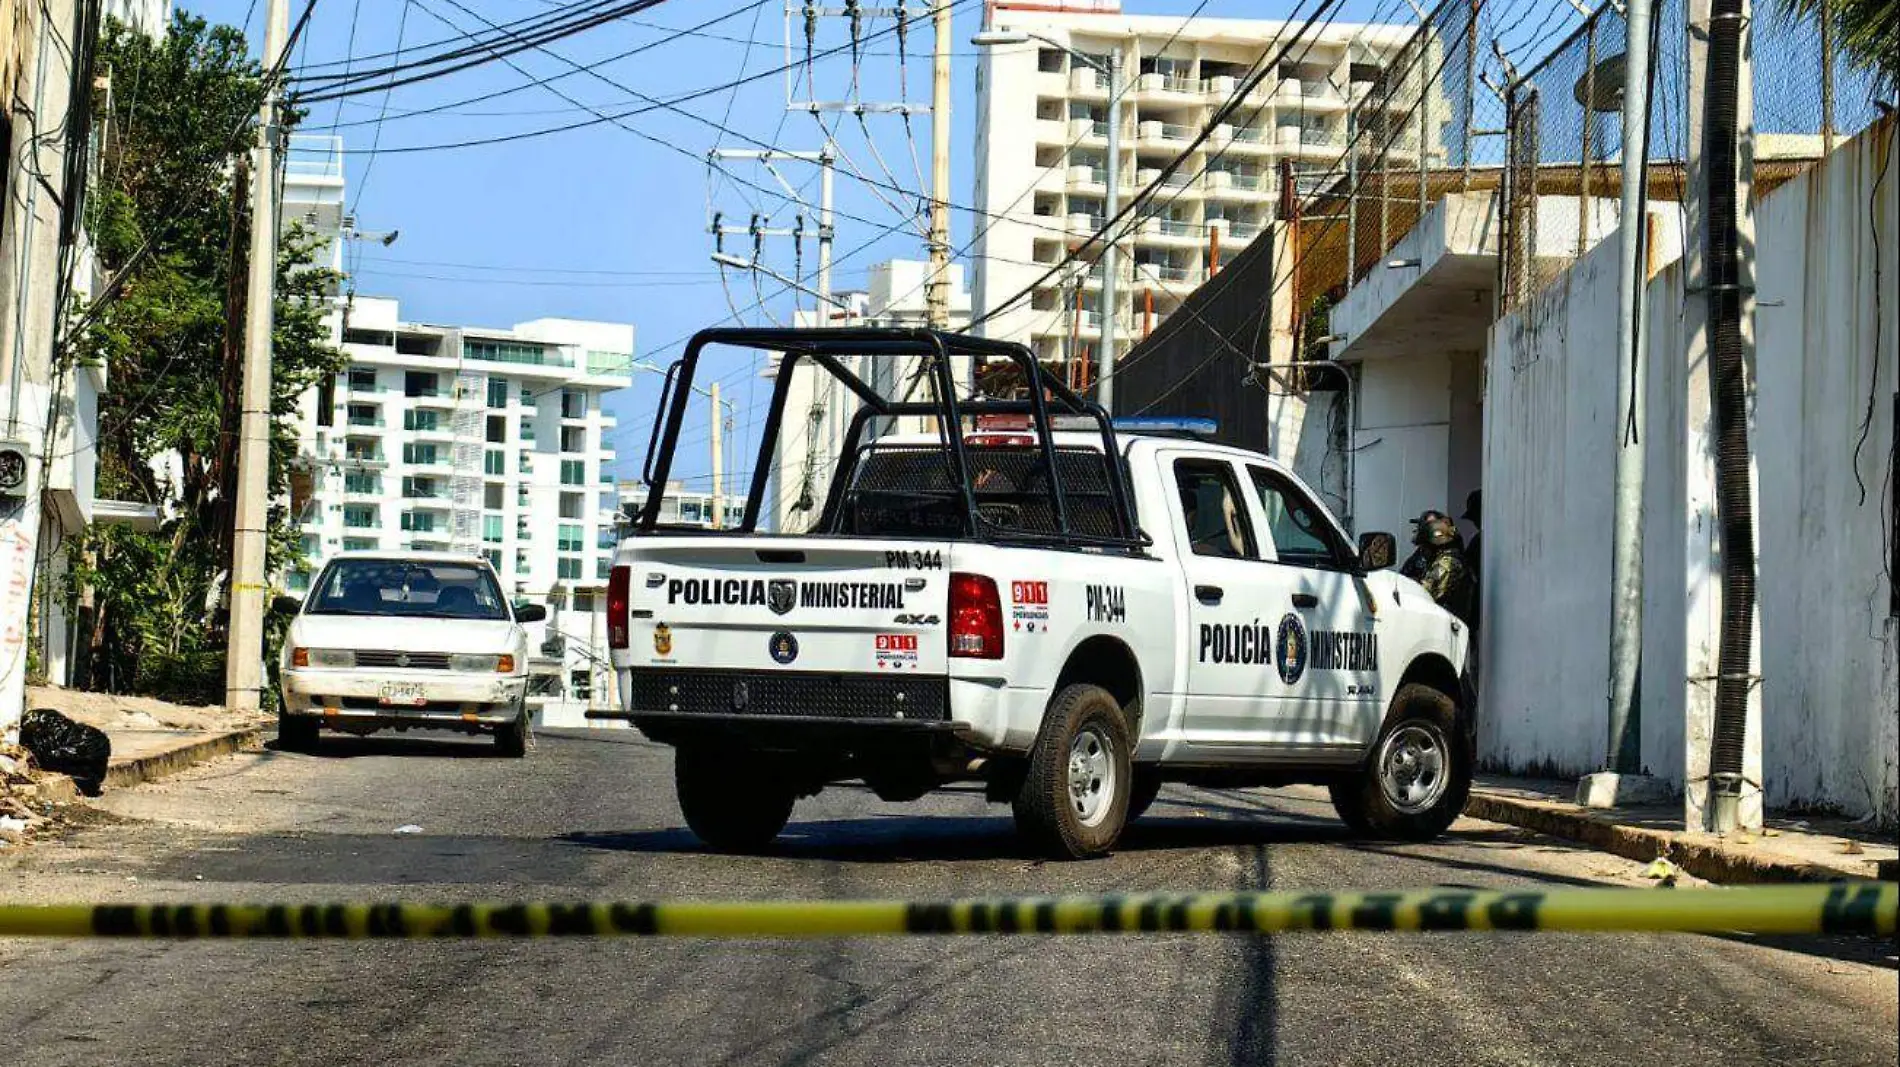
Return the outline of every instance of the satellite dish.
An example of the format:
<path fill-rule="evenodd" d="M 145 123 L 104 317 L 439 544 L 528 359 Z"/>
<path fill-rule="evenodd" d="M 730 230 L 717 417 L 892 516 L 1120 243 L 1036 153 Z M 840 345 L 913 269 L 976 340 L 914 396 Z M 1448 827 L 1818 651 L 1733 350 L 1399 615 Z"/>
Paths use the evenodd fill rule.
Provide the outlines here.
<path fill-rule="evenodd" d="M 1594 69 L 1594 85 L 1588 75 L 1578 80 L 1573 89 L 1573 96 L 1579 104 L 1595 112 L 1611 113 L 1623 111 L 1626 54 L 1616 54 L 1599 61 Z"/>

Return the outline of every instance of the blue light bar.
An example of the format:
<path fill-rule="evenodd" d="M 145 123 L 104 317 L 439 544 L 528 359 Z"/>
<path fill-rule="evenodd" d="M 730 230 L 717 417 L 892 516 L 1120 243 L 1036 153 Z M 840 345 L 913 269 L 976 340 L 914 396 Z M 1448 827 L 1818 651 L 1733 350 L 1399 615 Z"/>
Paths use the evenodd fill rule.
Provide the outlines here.
<path fill-rule="evenodd" d="M 1158 416 L 1154 417 L 1118 417 L 1111 420 L 1114 427 L 1118 432 L 1133 433 L 1184 433 L 1211 437 L 1218 433 L 1218 421 L 1212 418 L 1200 417 L 1176 417 Z"/>

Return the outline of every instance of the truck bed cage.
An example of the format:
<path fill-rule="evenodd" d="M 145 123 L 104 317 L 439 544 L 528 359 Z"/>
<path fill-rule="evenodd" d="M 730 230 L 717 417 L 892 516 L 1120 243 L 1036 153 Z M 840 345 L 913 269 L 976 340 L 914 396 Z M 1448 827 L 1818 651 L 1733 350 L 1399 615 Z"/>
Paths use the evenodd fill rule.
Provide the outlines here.
<path fill-rule="evenodd" d="M 795 368 L 802 359 L 825 371 L 863 404 L 851 423 L 840 461 L 857 455 L 870 419 L 909 416 L 934 417 L 951 484 L 958 490 L 968 530 L 978 539 L 1142 551 L 1148 542 L 1136 523 L 1125 469 L 1111 420 L 1102 407 L 1048 376 L 1026 346 L 976 336 L 925 329 L 869 328 L 709 328 L 694 334 L 681 357 L 668 368 L 641 472 L 649 497 L 633 525 L 635 533 L 730 533 L 657 521 L 703 349 L 717 345 L 775 352 L 781 356 L 739 532 L 756 534 Z M 985 519 L 979 510 L 963 430 L 964 418 L 986 415 L 1028 416 L 1053 507 L 1053 530 L 1037 532 L 1005 529 Z M 1052 413 L 1088 417 L 1100 433 L 1114 532 L 1106 534 L 1074 530 L 1054 442 Z M 840 357 L 921 357 L 934 386 L 929 402 L 886 397 L 840 361 Z M 1026 387 L 1026 399 L 958 398 L 950 359 L 1009 360 L 1021 370 Z M 835 497 L 843 480 L 841 471 L 831 487 Z"/>

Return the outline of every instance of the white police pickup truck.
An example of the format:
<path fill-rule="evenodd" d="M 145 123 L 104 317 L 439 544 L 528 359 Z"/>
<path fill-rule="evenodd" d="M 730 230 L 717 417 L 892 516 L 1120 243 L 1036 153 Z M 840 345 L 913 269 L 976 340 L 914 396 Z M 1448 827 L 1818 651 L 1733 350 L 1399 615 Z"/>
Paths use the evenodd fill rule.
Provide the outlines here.
<path fill-rule="evenodd" d="M 1472 705 L 1463 679 L 1468 633 L 1417 585 L 1392 571 L 1393 538 L 1369 533 L 1358 552 L 1304 484 L 1270 457 L 1174 435 L 1118 434 L 1100 410 L 1047 380 L 1026 400 L 959 400 L 949 365 L 957 355 L 1006 361 L 1034 384 L 1040 368 L 1016 345 L 929 332 L 728 330 L 702 333 L 670 375 L 646 475 L 663 487 L 701 348 L 717 343 L 778 352 L 778 382 L 758 468 L 767 469 L 793 366 L 803 360 L 833 374 L 862 405 L 825 499 L 801 536 L 759 532 L 766 479 L 758 477 L 739 530 L 694 531 L 663 526 L 651 505 L 619 548 L 609 587 L 608 628 L 624 709 L 595 717 L 627 719 L 676 750 L 677 797 L 690 829 L 716 849 L 764 847 L 786 825 L 796 800 L 834 783 L 860 779 L 886 801 L 909 801 L 951 781 L 982 781 L 991 800 L 1011 802 L 1021 832 L 1060 858 L 1104 853 L 1168 780 L 1227 787 L 1325 783 L 1342 818 L 1358 832 L 1419 840 L 1441 834 L 1463 808 L 1472 776 Z M 941 399 L 926 403 L 884 398 L 852 368 L 887 355 L 921 358 Z M 929 413 L 937 433 L 875 436 L 877 420 Z M 1094 428 L 1077 432 L 1053 421 L 1066 412 Z"/>

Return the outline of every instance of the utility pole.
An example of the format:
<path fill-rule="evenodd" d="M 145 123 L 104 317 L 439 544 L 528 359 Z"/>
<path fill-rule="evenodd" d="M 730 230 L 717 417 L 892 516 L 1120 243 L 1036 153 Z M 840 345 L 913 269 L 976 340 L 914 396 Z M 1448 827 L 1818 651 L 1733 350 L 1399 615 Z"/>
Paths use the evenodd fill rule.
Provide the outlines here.
<path fill-rule="evenodd" d="M 1645 202 L 1651 0 L 1627 0 L 1624 81 L 1622 93 L 1619 240 L 1617 387 L 1613 491 L 1612 596 L 1607 692 L 1608 704 L 1605 773 L 1586 776 L 1579 789 L 1579 803 L 1600 807 L 1654 799 L 1655 785 L 1638 779 L 1641 769 L 1637 689 L 1642 646 L 1643 565 L 1642 556 L 1642 520 L 1644 481 L 1646 345 L 1639 321 L 1647 277 L 1644 249 L 1647 225 Z M 1586 101 L 1586 131 L 1595 104 Z"/>
<path fill-rule="evenodd" d="M 946 0 L 936 0 L 933 13 L 935 35 L 932 82 L 932 187 L 929 218 L 929 278 L 926 288 L 927 325 L 933 329 L 945 329 L 949 326 L 950 294 L 948 270 L 950 253 L 948 200 L 950 183 L 951 117 L 951 59 L 952 45 L 951 4 Z"/>
<path fill-rule="evenodd" d="M 722 421 L 720 383 L 715 380 L 709 384 L 709 394 L 711 425 L 710 439 L 711 449 L 711 464 L 712 514 L 713 528 L 717 530 L 725 528 L 725 513 L 723 497 L 722 432 Z"/>
<path fill-rule="evenodd" d="M 267 82 L 258 120 L 258 141 L 253 153 L 251 222 L 244 355 L 242 368 L 237 490 L 232 559 L 228 588 L 229 616 L 225 704 L 232 711 L 252 711 L 259 706 L 263 666 L 266 534 L 271 427 L 270 399 L 275 269 L 278 225 L 275 195 L 278 85 L 270 80 L 281 68 L 288 35 L 288 0 L 268 0 L 263 66 Z"/>
<path fill-rule="evenodd" d="M 1100 330 L 1099 403 L 1112 416 L 1115 384 L 1118 251 L 1117 235 L 1111 230 L 1101 257 L 1104 273 L 1100 292 L 1102 324 Z M 1119 210 L 1120 172 L 1120 136 L 1122 123 L 1121 72 L 1121 56 L 1119 45 L 1108 52 L 1106 69 L 1109 96 L 1108 155 L 1106 174 L 1105 219 L 1114 220 Z"/>

